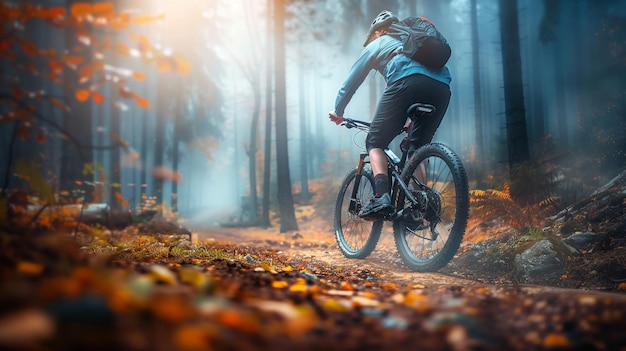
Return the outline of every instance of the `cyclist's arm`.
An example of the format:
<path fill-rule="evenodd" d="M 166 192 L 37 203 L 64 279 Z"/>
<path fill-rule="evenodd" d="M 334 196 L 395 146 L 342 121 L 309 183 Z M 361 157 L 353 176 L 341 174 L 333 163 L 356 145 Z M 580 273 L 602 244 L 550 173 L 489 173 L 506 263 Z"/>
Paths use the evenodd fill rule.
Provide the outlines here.
<path fill-rule="evenodd" d="M 370 70 L 374 68 L 371 63 L 372 62 L 373 54 L 367 46 L 362 52 L 360 56 L 353 65 L 336 98 L 335 105 L 335 113 L 339 116 L 343 116 L 345 108 L 358 88 L 363 82 L 369 73 Z"/>

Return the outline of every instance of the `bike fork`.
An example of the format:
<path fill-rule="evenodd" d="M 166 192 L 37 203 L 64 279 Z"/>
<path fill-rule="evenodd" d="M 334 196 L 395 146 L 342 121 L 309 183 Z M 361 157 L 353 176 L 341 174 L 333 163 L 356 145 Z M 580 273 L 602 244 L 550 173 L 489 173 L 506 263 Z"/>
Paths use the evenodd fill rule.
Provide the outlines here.
<path fill-rule="evenodd" d="M 360 210 L 358 207 L 357 195 L 360 184 L 361 179 L 360 174 L 361 176 L 365 163 L 367 163 L 364 158 L 368 157 L 368 153 L 364 152 L 360 154 L 360 156 L 355 176 L 355 180 L 354 184 L 350 198 L 349 211 L 354 213 Z"/>

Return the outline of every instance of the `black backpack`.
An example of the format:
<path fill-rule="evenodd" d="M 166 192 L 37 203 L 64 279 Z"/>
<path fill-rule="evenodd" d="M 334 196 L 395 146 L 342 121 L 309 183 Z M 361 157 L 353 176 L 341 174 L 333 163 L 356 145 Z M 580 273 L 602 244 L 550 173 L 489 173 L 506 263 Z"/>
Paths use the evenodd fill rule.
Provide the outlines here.
<path fill-rule="evenodd" d="M 431 21 L 424 17 L 409 17 L 399 22 L 395 22 L 391 24 L 386 34 L 396 37 L 402 41 L 403 46 L 400 52 L 427 67 L 433 69 L 441 69 L 447 62 L 451 55 L 451 49 L 445 37 L 439 32 Z"/>

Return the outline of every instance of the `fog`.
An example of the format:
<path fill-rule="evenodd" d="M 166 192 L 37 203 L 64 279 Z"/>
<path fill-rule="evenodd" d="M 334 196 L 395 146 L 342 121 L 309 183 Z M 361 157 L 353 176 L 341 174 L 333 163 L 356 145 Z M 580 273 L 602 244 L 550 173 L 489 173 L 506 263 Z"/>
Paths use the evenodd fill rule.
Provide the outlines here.
<path fill-rule="evenodd" d="M 164 13 L 164 20 L 140 31 L 160 48 L 187 57 L 192 67 L 189 77 L 182 79 L 173 74 L 160 74 L 155 67 L 118 57 L 118 65 L 144 71 L 149 77 L 143 82 L 132 82 L 128 85 L 153 103 L 148 110 L 129 104 L 121 110 L 121 138 L 140 155 L 141 164 L 123 165 L 121 172 L 121 193 L 135 209 L 140 205 L 141 174 L 156 166 L 156 138 L 151 137 L 160 114 L 166 115 L 165 131 L 171 134 L 175 131 L 174 115 L 193 121 L 187 128 L 193 136 L 179 143 L 177 168 L 182 178 L 175 191 L 173 182 L 165 181 L 160 192 L 149 179 L 143 187 L 150 196 L 162 195 L 166 207 L 174 191 L 179 213 L 196 226 L 215 225 L 235 219 L 241 212 L 241 198 L 250 195 L 248 175 L 249 169 L 250 130 L 255 106 L 255 87 L 259 92 L 260 104 L 257 134 L 257 188 L 261 197 L 263 154 L 267 94 L 266 69 L 274 51 L 267 35 L 267 1 L 240 0 L 182 1 L 120 2 L 117 8 L 135 13 Z M 479 48 L 472 47 L 471 33 L 470 0 L 425 1 L 363 1 L 359 4 L 325 1 L 294 1 L 287 6 L 286 60 L 287 112 L 291 177 L 294 184 L 300 180 L 302 122 L 306 121 L 308 178 L 341 177 L 356 163 L 356 158 L 364 147 L 364 135 L 335 125 L 327 120 L 328 111 L 334 110 L 335 96 L 351 66 L 362 50 L 362 44 L 373 14 L 387 7 L 402 18 L 412 15 L 423 15 L 430 18 L 450 42 L 454 54 L 448 65 L 452 73 L 452 100 L 434 140 L 452 146 L 467 163 L 472 178 L 472 165 L 477 156 L 487 161 L 484 172 L 497 175 L 507 162 L 507 145 L 498 0 L 477 0 Z M 608 160 L 588 174 L 580 175 L 583 181 L 599 182 L 624 164 L 624 138 L 616 137 L 624 127 L 624 81 L 615 76 L 624 73 L 624 22 L 626 18 L 626 1 L 610 0 L 605 1 L 577 0 L 568 1 L 518 0 L 518 12 L 525 111 L 531 155 L 536 158 L 546 157 L 546 139 L 557 155 L 567 155 L 569 164 L 577 163 L 576 155 L 582 158 L 581 149 L 606 152 L 602 159 L 618 156 L 613 164 Z M 369 121 L 375 104 L 369 99 L 372 88 L 379 97 L 385 86 L 380 74 L 372 72 L 348 105 L 345 116 Z M 476 156 L 476 119 L 473 73 L 477 65 L 480 69 L 479 86 L 481 94 L 484 154 Z M 106 117 L 117 107 L 93 105 L 94 135 L 104 142 L 110 126 Z M 608 132 L 614 146 L 582 147 L 579 142 L 595 143 L 592 136 Z M 172 136 L 163 142 L 163 167 L 173 168 Z M 100 151 L 94 151 L 94 159 L 109 170 L 112 162 Z M 39 34 L 43 40 L 58 40 L 51 34 Z M 479 64 L 472 62 L 473 50 L 478 50 Z M 8 141 L 9 129 L 2 127 L 3 139 Z M 553 35 L 547 40 L 539 40 L 547 33 Z M 15 153 L 30 155 L 26 148 Z M 144 150 L 140 147 L 147 139 L 149 146 Z M 58 171 L 59 164 L 49 166 Z M 272 180 L 272 193 L 277 190 Z M 602 119 L 596 124 L 592 117 Z"/>

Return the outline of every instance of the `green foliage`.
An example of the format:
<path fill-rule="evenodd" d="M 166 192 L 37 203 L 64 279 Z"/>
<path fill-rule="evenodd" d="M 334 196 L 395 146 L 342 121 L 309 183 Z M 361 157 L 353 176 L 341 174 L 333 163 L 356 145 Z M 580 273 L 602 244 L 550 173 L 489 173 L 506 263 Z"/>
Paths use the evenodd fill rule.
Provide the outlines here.
<path fill-rule="evenodd" d="M 31 193 L 37 196 L 40 203 L 47 204 L 51 204 L 55 203 L 55 198 L 47 179 L 43 176 L 40 165 L 39 165 L 34 161 L 18 160 L 14 171 L 24 180 L 25 180 Z"/>
<path fill-rule="evenodd" d="M 94 175 L 98 172 L 102 173 L 103 171 L 104 173 L 104 167 L 102 164 L 95 162 L 91 163 L 85 163 L 83 166 L 82 174 L 85 175 Z"/>
<path fill-rule="evenodd" d="M 519 239 L 518 240 L 522 242 L 528 242 L 530 241 L 535 242 L 545 238 L 545 234 L 540 228 L 534 227 L 526 227 L 521 231 L 521 235 Z"/>

